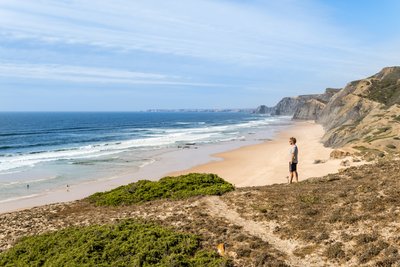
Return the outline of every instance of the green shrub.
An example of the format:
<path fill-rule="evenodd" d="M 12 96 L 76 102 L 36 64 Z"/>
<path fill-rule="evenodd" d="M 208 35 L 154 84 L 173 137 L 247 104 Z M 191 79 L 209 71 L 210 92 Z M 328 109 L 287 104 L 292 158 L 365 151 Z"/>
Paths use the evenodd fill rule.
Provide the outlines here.
<path fill-rule="evenodd" d="M 366 151 L 369 149 L 364 146 L 353 146 L 353 148 L 358 150 L 362 152 Z"/>
<path fill-rule="evenodd" d="M 384 133 L 391 129 L 391 127 L 389 126 L 384 126 L 386 127 L 382 127 L 377 130 L 377 131 L 373 134 L 378 135 L 382 133 Z"/>
<path fill-rule="evenodd" d="M 373 81 L 373 83 L 371 87 L 367 96 L 369 99 L 385 104 L 386 106 L 390 106 L 394 104 L 399 104 L 400 102 L 400 85 L 397 81 L 398 78 L 394 79 L 384 79 L 380 81 Z"/>
<path fill-rule="evenodd" d="M 361 253 L 359 257 L 359 262 L 363 264 L 367 263 L 368 262 L 373 258 L 379 254 L 382 250 L 388 247 L 388 245 L 386 242 L 382 241 L 377 241 L 379 242 L 367 244 L 361 251 Z"/>
<path fill-rule="evenodd" d="M 224 193 L 234 190 L 234 186 L 221 178 L 214 174 L 205 174 L 194 173 L 175 177 L 166 177 L 156 181 L 141 180 L 137 182 L 125 186 L 121 186 L 113 190 L 107 192 L 94 194 L 88 197 L 89 201 L 98 205 L 107 205 L 111 206 L 126 205 L 145 202 L 158 199 L 184 199 L 192 196 L 201 195 L 221 195 Z"/>
<path fill-rule="evenodd" d="M 97 226 L 79 227 L 74 227 L 46 234 L 24 238 L 12 248 L 0 254 L 0 266 L 230 266 L 230 261 L 220 257 L 216 252 L 206 251 L 201 249 L 199 236 L 191 234 L 179 233 L 152 223 L 142 223 L 131 220 L 124 220 L 118 224 Z"/>
<path fill-rule="evenodd" d="M 319 203 L 320 200 L 318 196 L 316 195 L 308 194 L 306 195 L 301 195 L 299 198 L 299 199 L 302 203 L 309 204 L 314 204 Z"/>
<path fill-rule="evenodd" d="M 328 247 L 325 252 L 325 256 L 330 259 L 341 259 L 345 257 L 345 253 L 343 249 L 343 244 L 339 242 L 336 242 Z"/>
<path fill-rule="evenodd" d="M 396 149 L 396 146 L 392 144 L 387 144 L 386 147 L 392 149 Z"/>
<path fill-rule="evenodd" d="M 376 241 L 378 237 L 377 236 L 376 234 L 361 234 L 357 236 L 356 239 L 357 244 L 360 245 Z"/>

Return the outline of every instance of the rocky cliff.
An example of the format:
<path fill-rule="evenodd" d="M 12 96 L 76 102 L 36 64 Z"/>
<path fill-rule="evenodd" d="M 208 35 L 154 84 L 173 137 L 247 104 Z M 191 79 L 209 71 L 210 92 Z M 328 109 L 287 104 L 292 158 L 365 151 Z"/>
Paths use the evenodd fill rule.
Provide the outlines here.
<path fill-rule="evenodd" d="M 260 114 L 283 115 L 291 116 L 297 113 L 300 113 L 293 118 L 298 119 L 315 119 L 313 113 L 321 107 L 321 104 L 327 103 L 333 95 L 340 91 L 341 89 L 327 88 L 324 94 L 317 94 L 303 95 L 292 97 L 286 97 L 279 101 L 278 104 L 273 107 L 268 107 L 264 105 L 259 106 L 255 111 L 255 113 Z M 310 111 L 302 110 L 297 112 L 298 109 L 308 105 L 311 107 L 305 109 L 310 109 Z"/>
<path fill-rule="evenodd" d="M 317 121 L 323 125 L 326 131 L 323 141 L 326 146 L 340 147 L 344 146 L 365 154 L 375 154 L 383 156 L 399 152 L 400 144 L 398 138 L 400 130 L 400 67 L 389 67 L 370 77 L 356 81 L 351 82 L 342 90 L 333 96 L 318 116 Z"/>
<path fill-rule="evenodd" d="M 324 94 L 306 95 L 283 98 L 276 106 L 271 108 L 265 107 L 265 112 L 274 115 L 293 115 L 293 119 L 300 120 L 314 120 L 323 125 L 326 131 L 322 141 L 327 146 L 336 148 L 340 147 L 346 151 L 368 158 L 384 157 L 390 155 L 400 155 L 400 67 L 386 67 L 374 75 L 364 79 L 350 82 L 342 89 L 327 88 Z"/>
<path fill-rule="evenodd" d="M 304 98 L 298 97 L 284 97 L 273 109 L 273 113 L 272 111 L 271 115 L 293 115 L 298 106 L 302 105 L 306 100 Z"/>
<path fill-rule="evenodd" d="M 321 112 L 325 107 L 325 104 L 315 99 L 311 99 L 307 101 L 304 104 L 299 106 L 295 111 L 294 116 L 293 114 L 293 119 L 298 120 L 316 120 Z"/>
<path fill-rule="evenodd" d="M 261 105 L 255 109 L 253 113 L 258 114 L 271 114 L 273 112 L 273 108 L 272 107 L 268 107 L 265 105 Z"/>
<path fill-rule="evenodd" d="M 326 105 L 331 99 L 334 95 L 338 93 L 342 89 L 327 88 L 324 94 L 308 95 L 304 96 L 300 96 L 307 100 L 306 101 L 298 105 L 295 110 L 293 117 L 293 119 L 298 120 L 314 120 L 318 119 L 320 114 L 324 109 Z"/>

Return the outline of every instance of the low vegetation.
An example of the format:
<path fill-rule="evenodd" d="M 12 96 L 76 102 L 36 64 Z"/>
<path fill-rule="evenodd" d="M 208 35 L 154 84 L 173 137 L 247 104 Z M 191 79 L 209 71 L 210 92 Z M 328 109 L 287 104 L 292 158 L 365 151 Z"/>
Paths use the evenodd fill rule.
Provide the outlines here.
<path fill-rule="evenodd" d="M 352 167 L 336 174 L 331 174 L 321 178 L 313 178 L 290 186 L 276 185 L 254 188 L 238 189 L 235 195 L 229 194 L 222 196 L 226 203 L 236 203 L 230 207 L 235 208 L 243 217 L 261 222 L 266 225 L 270 223 L 275 225 L 274 234 L 285 240 L 296 240 L 300 244 L 293 253 L 299 257 L 322 258 L 334 263 L 332 266 L 398 266 L 390 263 L 400 263 L 400 230 L 399 226 L 400 212 L 400 183 L 398 176 L 400 169 L 400 161 L 393 161 L 383 160 L 377 163 L 365 165 L 360 167 Z M 319 266 L 331 266 L 330 264 L 322 264 Z"/>
<path fill-rule="evenodd" d="M 370 161 L 377 159 L 382 158 L 385 156 L 385 153 L 382 151 L 378 149 L 372 148 L 368 148 L 364 146 L 355 146 L 351 147 L 359 151 L 355 153 L 356 156 L 360 156 L 365 159 L 365 160 Z"/>
<path fill-rule="evenodd" d="M 1 215 L 2 237 L 0 241 L 0 266 L 192 266 L 230 266 L 232 261 L 235 266 L 397 266 L 400 262 L 400 181 L 397 176 L 400 171 L 400 161 L 383 158 L 375 163 L 346 169 L 338 173 L 319 178 L 313 178 L 290 185 L 277 184 L 269 186 L 238 188 L 219 197 L 203 197 L 187 198 L 177 201 L 161 200 L 145 202 L 140 205 L 96 206 L 86 201 L 52 205 Z M 225 243 L 226 252 L 224 258 L 215 254 L 217 244 Z M 24 238 L 15 244 L 15 240 L 28 235 L 37 235 Z"/>
<path fill-rule="evenodd" d="M 400 104 L 400 84 L 397 79 L 398 79 L 397 76 L 396 78 L 390 79 L 385 79 L 377 81 L 372 81 L 372 85 L 368 94 L 367 98 L 385 104 L 386 106 L 390 106 L 394 104 Z"/>
<path fill-rule="evenodd" d="M 373 133 L 376 135 L 378 135 L 382 133 L 385 133 L 391 129 L 393 127 L 387 126 L 383 127 L 381 127 L 376 130 L 377 131 Z"/>
<path fill-rule="evenodd" d="M 163 178 L 158 181 L 141 180 L 137 182 L 125 186 L 121 186 L 113 190 L 102 193 L 102 192 L 94 194 L 88 197 L 89 202 L 99 205 L 115 206 L 124 205 L 128 205 L 160 199 L 169 199 L 174 200 L 183 199 L 194 196 L 203 195 L 221 195 L 224 193 L 234 190 L 234 186 L 221 178 L 214 174 L 205 174 L 194 173 L 175 177 L 167 177 Z"/>
<path fill-rule="evenodd" d="M 392 115 L 393 121 L 398 122 L 400 122 L 400 115 L 395 116 L 397 115 L 394 115 L 393 117 Z"/>
<path fill-rule="evenodd" d="M 387 144 L 386 147 L 392 149 L 396 149 L 396 146 L 392 144 Z"/>
<path fill-rule="evenodd" d="M 74 227 L 46 234 L 24 238 L 10 250 L 0 254 L 0 266 L 116 266 L 231 266 L 230 261 L 221 257 L 215 252 L 203 250 L 200 244 L 200 238 L 195 235 L 176 232 L 167 228 L 151 223 L 146 223 L 129 220 L 125 220 L 117 224 L 83 227 Z"/>

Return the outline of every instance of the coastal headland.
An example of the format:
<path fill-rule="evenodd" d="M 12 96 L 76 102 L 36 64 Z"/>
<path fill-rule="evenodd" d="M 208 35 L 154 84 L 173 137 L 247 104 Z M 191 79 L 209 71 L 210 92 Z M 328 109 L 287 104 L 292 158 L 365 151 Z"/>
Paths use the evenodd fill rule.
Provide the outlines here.
<path fill-rule="evenodd" d="M 196 174 L 211 190 L 204 192 L 191 180 L 179 186 L 179 177 L 171 177 L 159 182 L 143 181 L 119 187 L 115 190 L 72 202 L 51 204 L 18 211 L 0 214 L 2 229 L 0 233 L 0 261 L 12 265 L 12 261 L 24 260 L 20 256 L 30 255 L 40 262 L 42 254 L 29 249 L 37 237 L 50 239 L 64 229 L 80 233 L 91 234 L 93 225 L 107 225 L 105 231 L 108 238 L 112 232 L 117 240 L 128 237 L 122 226 L 134 227 L 137 221 L 155 224 L 172 230 L 202 236 L 194 241 L 203 254 L 191 260 L 201 262 L 215 260 L 222 266 L 400 266 L 400 183 L 398 177 L 400 170 L 400 126 L 399 122 L 400 96 L 399 91 L 400 67 L 389 67 L 370 77 L 350 83 L 340 90 L 330 90 L 319 96 L 294 97 L 283 101 L 273 112 L 295 109 L 294 114 L 305 120 L 314 117 L 319 124 L 307 121 L 299 122 L 260 144 L 247 146 L 215 154 L 215 160 L 172 174 L 179 175 L 191 172 L 214 172 L 237 187 L 228 184 L 229 192 L 214 190 L 214 178 L 226 186 L 227 182 L 212 174 L 213 180 L 203 174 Z M 300 182 L 287 185 L 287 148 L 290 135 L 298 138 Z M 89 253 L 103 253 L 107 247 L 92 235 L 89 246 L 83 244 Z M 180 198 L 173 198 L 175 191 L 180 191 Z M 160 255 L 160 251 L 154 251 L 154 259 Z M 165 248 L 161 253 L 174 254 Z M 161 169 L 170 175 L 172 170 Z M 107 227 L 118 230 L 109 232 Z M 202 193 L 192 194 L 199 189 Z"/>

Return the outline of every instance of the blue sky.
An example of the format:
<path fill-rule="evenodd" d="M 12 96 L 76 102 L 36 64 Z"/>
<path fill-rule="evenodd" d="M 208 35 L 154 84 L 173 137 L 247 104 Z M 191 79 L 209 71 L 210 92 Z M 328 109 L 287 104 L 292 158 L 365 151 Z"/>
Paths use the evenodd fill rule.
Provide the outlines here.
<path fill-rule="evenodd" d="M 2 0 L 0 4 L 0 111 L 130 111 L 158 108 L 251 108 L 262 104 L 273 105 L 285 96 L 322 92 L 327 87 L 344 87 L 347 82 L 371 75 L 386 66 L 400 65 L 400 1 L 352 0 L 314 0 L 247 1 L 233 0 L 153 0 L 139 1 L 117 0 L 113 1 L 47 0 L 26 1 L 18 0 Z"/>

